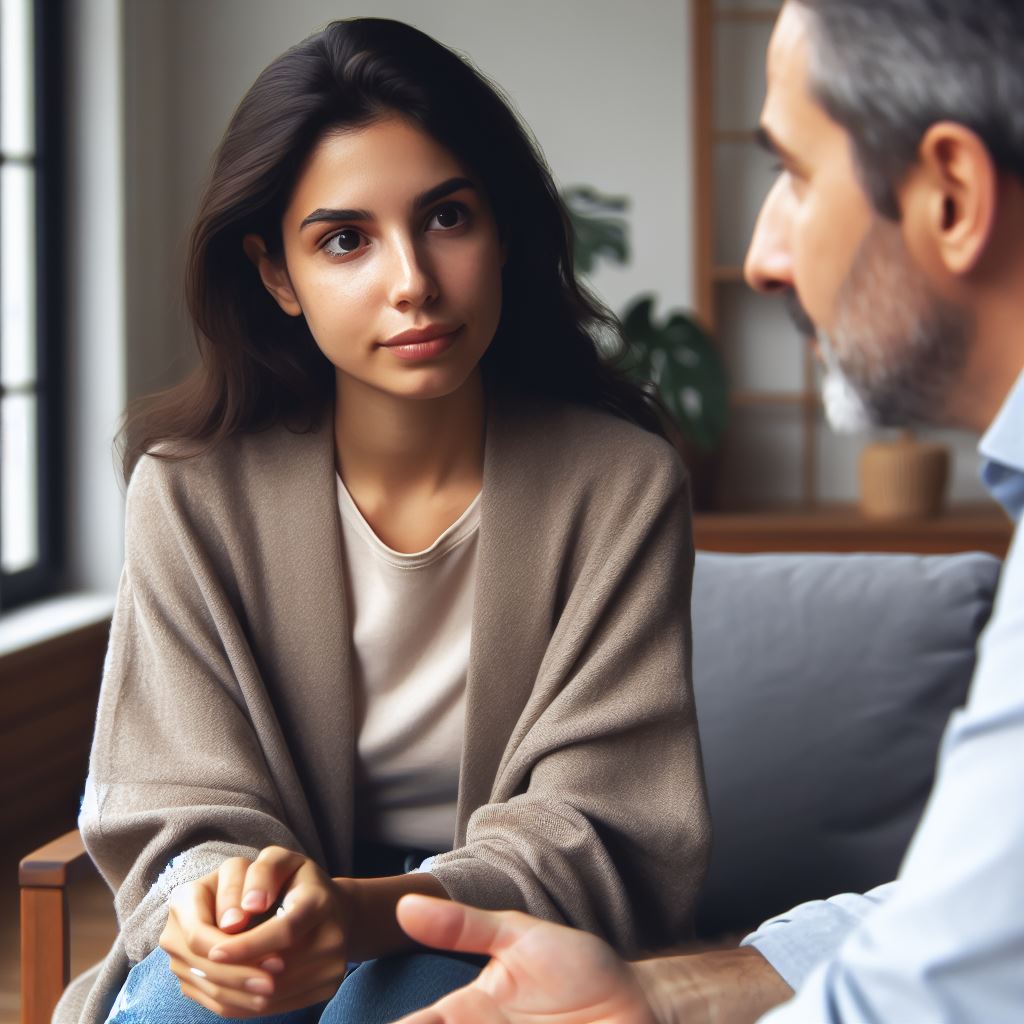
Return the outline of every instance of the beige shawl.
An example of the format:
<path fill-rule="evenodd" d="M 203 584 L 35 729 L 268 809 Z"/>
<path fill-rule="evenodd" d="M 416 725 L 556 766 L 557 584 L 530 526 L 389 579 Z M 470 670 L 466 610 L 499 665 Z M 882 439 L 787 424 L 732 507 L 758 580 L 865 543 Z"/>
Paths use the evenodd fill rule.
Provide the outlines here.
<path fill-rule="evenodd" d="M 689 600 L 693 558 L 686 473 L 666 442 L 610 415 L 573 406 L 537 403 L 493 407 L 487 430 L 477 585 L 454 850 L 436 858 L 432 870 L 452 898 L 489 908 L 515 908 L 601 934 L 627 954 L 685 937 L 706 863 L 709 829 L 690 681 Z M 330 429 L 299 435 L 279 428 L 230 440 L 209 454 L 176 463 L 147 457 L 137 466 L 128 491 L 125 562 L 106 665 L 81 826 L 88 850 L 114 891 L 121 933 L 86 998 L 66 996 L 54 1020 L 101 1023 L 130 966 L 153 950 L 163 927 L 170 888 L 211 871 L 228 855 L 252 856 L 269 843 L 303 850 L 335 877 L 349 871 L 352 845 L 354 730 L 350 648 Z"/>

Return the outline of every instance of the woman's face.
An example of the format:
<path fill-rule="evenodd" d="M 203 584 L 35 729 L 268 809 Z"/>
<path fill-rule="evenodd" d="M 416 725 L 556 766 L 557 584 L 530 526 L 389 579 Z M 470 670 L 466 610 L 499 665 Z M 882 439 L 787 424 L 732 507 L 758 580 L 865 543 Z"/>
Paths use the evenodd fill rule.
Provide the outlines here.
<path fill-rule="evenodd" d="M 282 220 L 284 259 L 270 259 L 257 235 L 245 238 L 246 253 L 257 264 L 265 284 L 286 314 L 304 316 L 315 341 L 339 372 L 339 384 L 356 384 L 401 397 L 427 399 L 452 394 L 472 375 L 493 337 L 500 317 L 503 252 L 493 214 L 477 180 L 450 152 L 410 123 L 394 116 L 362 128 L 324 137 L 314 148 L 298 180 Z"/>

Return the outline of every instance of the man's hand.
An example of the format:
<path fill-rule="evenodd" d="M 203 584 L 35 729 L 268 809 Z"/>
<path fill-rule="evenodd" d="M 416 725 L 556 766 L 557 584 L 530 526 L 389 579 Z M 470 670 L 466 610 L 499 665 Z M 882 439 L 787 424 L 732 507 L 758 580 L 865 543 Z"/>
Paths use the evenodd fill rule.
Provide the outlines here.
<path fill-rule="evenodd" d="M 594 936 L 512 912 L 495 913 L 418 897 L 405 897 L 397 906 L 398 921 L 411 937 L 427 945 L 457 951 L 485 954 L 492 958 L 476 980 L 430 1007 L 406 1018 L 401 1024 L 748 1024 L 792 995 L 790 988 L 755 949 L 743 948 L 655 959 L 628 964 Z"/>
<path fill-rule="evenodd" d="M 160 946 L 167 952 L 183 993 L 218 1015 L 242 1018 L 287 1012 L 331 998 L 344 977 L 347 965 L 347 937 L 351 930 L 352 906 L 345 879 L 331 879 L 312 861 L 301 854 L 270 846 L 252 862 L 239 857 L 226 861 L 218 871 L 174 890 Z M 280 899 L 281 907 L 272 918 L 239 935 L 255 915 L 267 911 Z"/>
<path fill-rule="evenodd" d="M 403 1024 L 618 1024 L 659 1024 L 646 999 L 632 967 L 617 957 L 605 943 L 587 933 L 540 921 L 518 912 L 495 913 L 419 896 L 406 896 L 397 904 L 398 921 L 409 936 L 427 945 L 457 951 L 491 955 L 492 959 L 475 981 L 431 1006 L 404 1019 Z"/>

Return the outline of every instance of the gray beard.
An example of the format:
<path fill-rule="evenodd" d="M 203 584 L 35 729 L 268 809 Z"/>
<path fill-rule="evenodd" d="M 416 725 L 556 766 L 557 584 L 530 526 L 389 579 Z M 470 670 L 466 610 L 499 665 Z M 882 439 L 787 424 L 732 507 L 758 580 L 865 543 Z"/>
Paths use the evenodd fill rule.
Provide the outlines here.
<path fill-rule="evenodd" d="M 858 434 L 868 432 L 875 424 L 874 417 L 857 388 L 852 383 L 840 366 L 835 347 L 827 335 L 820 331 L 817 335 L 819 349 L 824 365 L 821 381 L 821 390 L 826 419 L 833 430 L 841 434 Z"/>
<path fill-rule="evenodd" d="M 875 427 L 911 426 L 946 422 L 949 398 L 965 365 L 972 332 L 972 320 L 962 309 L 936 295 L 909 259 L 897 226 L 879 218 L 864 240 L 837 300 L 835 329 L 827 336 L 818 332 L 825 365 L 822 387 L 827 419 L 838 431 L 855 432 Z"/>

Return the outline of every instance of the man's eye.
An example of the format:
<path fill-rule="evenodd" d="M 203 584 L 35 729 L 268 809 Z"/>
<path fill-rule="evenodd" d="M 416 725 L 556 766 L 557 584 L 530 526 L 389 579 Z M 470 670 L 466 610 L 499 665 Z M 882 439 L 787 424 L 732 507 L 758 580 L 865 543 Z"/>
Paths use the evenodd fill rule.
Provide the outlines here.
<path fill-rule="evenodd" d="M 323 250 L 329 254 L 337 256 L 350 254 L 360 248 L 364 241 L 364 237 L 360 232 L 353 229 L 345 229 L 330 237 L 324 245 Z"/>
<path fill-rule="evenodd" d="M 432 229 L 449 230 L 460 226 L 468 220 L 466 209 L 460 204 L 451 203 L 440 206 L 432 215 L 427 225 L 428 230 Z"/>

